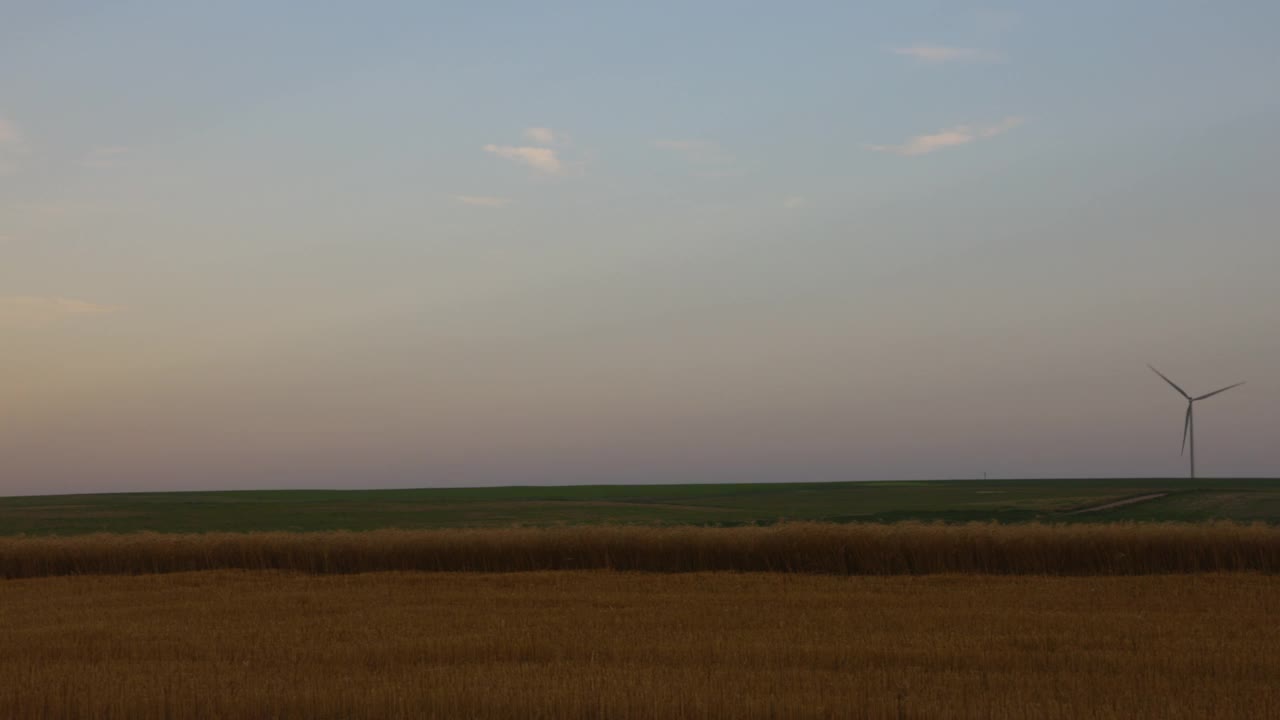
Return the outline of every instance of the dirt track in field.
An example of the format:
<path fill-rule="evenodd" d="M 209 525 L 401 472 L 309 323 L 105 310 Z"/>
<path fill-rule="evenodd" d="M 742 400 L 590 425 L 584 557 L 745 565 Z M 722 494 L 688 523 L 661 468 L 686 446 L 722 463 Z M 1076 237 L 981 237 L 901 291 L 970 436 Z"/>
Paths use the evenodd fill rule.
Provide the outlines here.
<path fill-rule="evenodd" d="M 1164 492 L 1144 495 L 1120 500 L 1105 504 L 1077 510 L 1073 511 L 1067 514 L 1079 514 L 1102 511 L 1149 501 L 1161 498 L 1166 496 L 1170 493 Z"/>

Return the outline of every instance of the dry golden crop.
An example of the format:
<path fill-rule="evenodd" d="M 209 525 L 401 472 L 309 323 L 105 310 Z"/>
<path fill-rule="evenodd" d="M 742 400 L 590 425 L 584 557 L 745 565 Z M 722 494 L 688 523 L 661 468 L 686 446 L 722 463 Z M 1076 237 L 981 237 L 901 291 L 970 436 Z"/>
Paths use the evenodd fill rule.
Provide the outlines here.
<path fill-rule="evenodd" d="M 327 576 L 267 571 L 219 571 L 141 576 L 54 577 L 0 582 L 0 718 L 694 718 L 1216 718 L 1273 717 L 1280 704 L 1280 577 L 1247 573 L 1114 577 L 956 575 L 855 577 L 770 573 L 629 573 L 602 571 L 519 573 L 378 573 Z"/>
<path fill-rule="evenodd" d="M 1202 524 L 1021 525 L 978 524 L 956 525 L 905 523 L 891 525 L 790 523 L 775 526 L 730 528 L 598 526 L 461 530 L 389 530 L 362 532 L 173 535 L 151 534 L 0 538 L 0 577 L 16 578 L 71 574 L 127 574 L 224 569 L 277 569 L 324 573 L 383 571 L 528 571 L 570 569 L 602 569 L 677 572 L 724 570 L 876 575 L 941 573 L 1117 575 L 1225 571 L 1280 572 L 1280 527 L 1224 523 Z"/>

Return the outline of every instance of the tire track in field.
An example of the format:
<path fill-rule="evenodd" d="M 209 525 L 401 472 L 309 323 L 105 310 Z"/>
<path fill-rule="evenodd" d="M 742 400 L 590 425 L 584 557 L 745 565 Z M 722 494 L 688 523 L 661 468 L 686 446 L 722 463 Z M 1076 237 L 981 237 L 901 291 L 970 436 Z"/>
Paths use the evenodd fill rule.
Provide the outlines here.
<path fill-rule="evenodd" d="M 1072 511 L 1066 514 L 1073 515 L 1086 513 L 1103 511 L 1149 501 L 1165 497 L 1171 493 L 1166 492 L 1162 492 L 1138 496 L 1124 499 L 1100 505 L 1080 509 Z"/>

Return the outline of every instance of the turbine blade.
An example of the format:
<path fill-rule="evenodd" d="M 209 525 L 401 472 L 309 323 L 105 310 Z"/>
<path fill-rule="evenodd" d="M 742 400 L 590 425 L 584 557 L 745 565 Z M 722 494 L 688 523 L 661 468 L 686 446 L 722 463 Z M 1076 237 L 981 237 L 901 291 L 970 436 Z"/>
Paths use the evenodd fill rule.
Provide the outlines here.
<path fill-rule="evenodd" d="M 1201 400 L 1221 393 L 1233 388 L 1238 387 L 1244 384 L 1244 382 L 1240 382 L 1223 388 L 1207 394 L 1195 398 L 1192 400 Z"/>
<path fill-rule="evenodd" d="M 1179 455 L 1185 454 L 1188 432 L 1190 428 L 1192 415 L 1192 405 L 1189 403 L 1185 418 L 1184 427 L 1184 433 L 1182 441 L 1182 448 Z"/>
<path fill-rule="evenodd" d="M 1149 368 L 1163 379 L 1186 399 L 1191 400 L 1192 398 L 1181 388 L 1153 366 L 1148 364 Z"/>

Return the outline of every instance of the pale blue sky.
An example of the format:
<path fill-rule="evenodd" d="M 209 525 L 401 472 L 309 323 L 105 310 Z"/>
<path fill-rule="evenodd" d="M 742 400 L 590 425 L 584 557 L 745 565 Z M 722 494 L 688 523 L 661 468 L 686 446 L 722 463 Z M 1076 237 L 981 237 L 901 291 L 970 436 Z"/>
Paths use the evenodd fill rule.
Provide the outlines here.
<path fill-rule="evenodd" d="M 1201 474 L 1274 475 L 1280 472 L 1280 282 L 1279 5 L 1271 2 L 884 3 L 516 3 L 12 2 L 0 14 L 0 494 L 151 489 L 960 477 L 1178 475 L 1182 402 L 1143 365 L 1150 361 L 1195 392 L 1246 379 L 1250 383 L 1197 408 Z"/>

